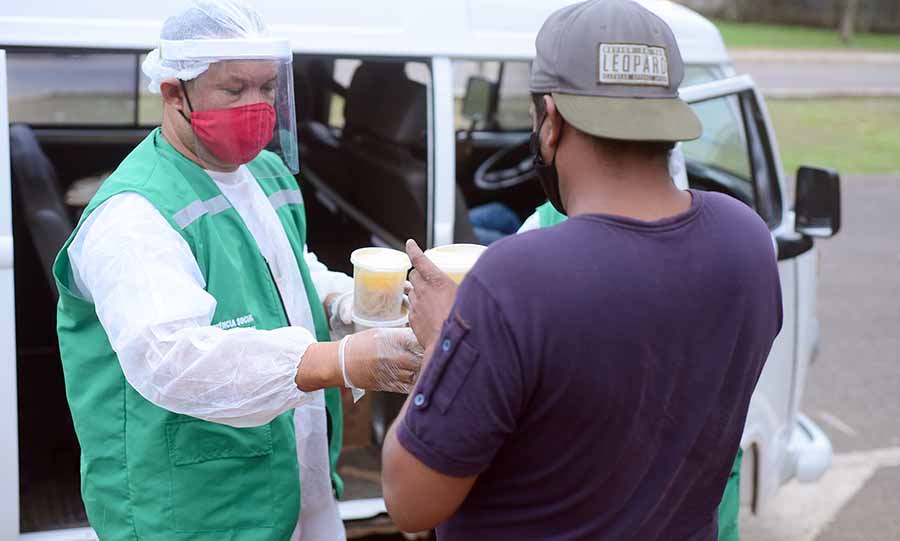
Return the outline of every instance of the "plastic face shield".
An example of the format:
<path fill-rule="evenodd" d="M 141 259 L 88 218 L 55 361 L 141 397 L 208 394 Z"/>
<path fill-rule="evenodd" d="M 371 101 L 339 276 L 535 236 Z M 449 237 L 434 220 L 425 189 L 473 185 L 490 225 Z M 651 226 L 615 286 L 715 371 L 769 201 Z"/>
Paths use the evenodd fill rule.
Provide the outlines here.
<path fill-rule="evenodd" d="M 161 41 L 160 54 L 165 61 L 208 62 L 208 68 L 191 81 L 181 83 L 189 102 L 184 114 L 190 120 L 196 141 L 195 152 L 210 168 L 227 170 L 253 160 L 263 151 L 276 155 L 293 175 L 299 173 L 299 152 L 297 137 L 291 48 L 288 41 L 267 39 L 202 40 Z M 279 176 L 276 170 L 261 172 L 261 168 L 254 171 L 257 177 Z"/>

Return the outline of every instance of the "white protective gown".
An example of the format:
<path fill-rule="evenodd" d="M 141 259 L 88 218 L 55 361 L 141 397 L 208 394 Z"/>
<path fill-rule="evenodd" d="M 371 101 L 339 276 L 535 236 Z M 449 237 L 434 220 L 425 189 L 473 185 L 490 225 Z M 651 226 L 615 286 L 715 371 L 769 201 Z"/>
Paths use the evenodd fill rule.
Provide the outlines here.
<path fill-rule="evenodd" d="M 316 341 L 314 323 L 298 265 L 278 216 L 249 170 L 243 166 L 233 173 L 208 172 L 243 220 L 270 265 L 292 326 L 279 330 L 233 329 L 226 331 L 210 326 L 217 302 L 205 289 L 205 281 L 188 244 L 144 197 L 131 193 L 116 195 L 95 210 L 84 223 L 68 250 L 78 291 L 95 304 L 98 316 L 120 361 L 126 379 L 145 398 L 163 409 L 213 422 L 238 427 L 260 426 L 294 407 L 302 501 L 300 520 L 291 540 L 316 541 L 345 540 L 345 533 L 331 488 L 324 392 L 303 393 L 295 385 L 296 366 L 309 345 Z M 352 289 L 352 279 L 343 274 L 328 271 L 311 252 L 304 255 L 320 299 Z"/>

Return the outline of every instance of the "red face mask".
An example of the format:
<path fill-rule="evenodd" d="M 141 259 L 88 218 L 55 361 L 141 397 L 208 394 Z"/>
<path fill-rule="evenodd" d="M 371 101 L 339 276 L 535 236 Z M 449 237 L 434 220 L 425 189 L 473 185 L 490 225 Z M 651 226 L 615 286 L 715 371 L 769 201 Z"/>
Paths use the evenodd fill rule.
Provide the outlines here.
<path fill-rule="evenodd" d="M 201 111 L 192 111 L 191 116 L 191 123 L 193 130 L 202 143 L 216 158 L 229 165 L 244 164 L 253 160 L 272 140 L 275 126 L 276 114 L 273 106 L 264 102 L 239 107 Z"/>
<path fill-rule="evenodd" d="M 234 165 L 249 163 L 269 144 L 273 137 L 276 120 L 276 113 L 273 106 L 264 102 L 231 108 L 194 111 L 189 98 L 183 81 L 179 81 L 186 97 L 188 106 L 191 110 L 190 123 L 195 134 L 203 144 L 214 156 L 225 164 Z"/>

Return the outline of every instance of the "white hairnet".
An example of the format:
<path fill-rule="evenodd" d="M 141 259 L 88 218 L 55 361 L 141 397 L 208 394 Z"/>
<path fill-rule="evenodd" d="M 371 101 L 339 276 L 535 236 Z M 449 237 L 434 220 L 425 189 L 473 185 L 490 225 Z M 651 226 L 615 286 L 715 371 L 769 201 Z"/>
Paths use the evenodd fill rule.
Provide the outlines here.
<path fill-rule="evenodd" d="M 167 19 L 164 23 L 160 35 L 161 41 L 166 42 L 205 40 L 249 40 L 263 38 L 267 33 L 266 26 L 257 12 L 252 8 L 238 0 L 193 0 L 190 6 L 180 13 Z M 157 94 L 161 92 L 161 83 L 172 79 L 191 80 L 204 73 L 215 59 L 206 56 L 193 59 L 166 60 L 159 47 L 149 53 L 142 66 L 143 73 L 150 79 L 149 91 Z"/>

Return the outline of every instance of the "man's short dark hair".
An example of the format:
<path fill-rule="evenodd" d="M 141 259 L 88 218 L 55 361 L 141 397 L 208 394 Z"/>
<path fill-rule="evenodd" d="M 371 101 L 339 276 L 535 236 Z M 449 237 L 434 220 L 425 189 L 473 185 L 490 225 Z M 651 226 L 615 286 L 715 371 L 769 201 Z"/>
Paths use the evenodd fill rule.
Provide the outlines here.
<path fill-rule="evenodd" d="M 650 159 L 664 157 L 668 160 L 668 155 L 674 148 L 677 143 L 668 141 L 632 141 L 604 138 L 585 134 L 594 139 L 595 143 L 600 146 L 611 155 L 616 155 L 626 152 L 643 155 Z M 546 103 L 544 98 L 551 94 L 541 93 L 532 93 L 532 99 L 534 106 L 536 123 L 540 123 L 546 114 Z"/>

